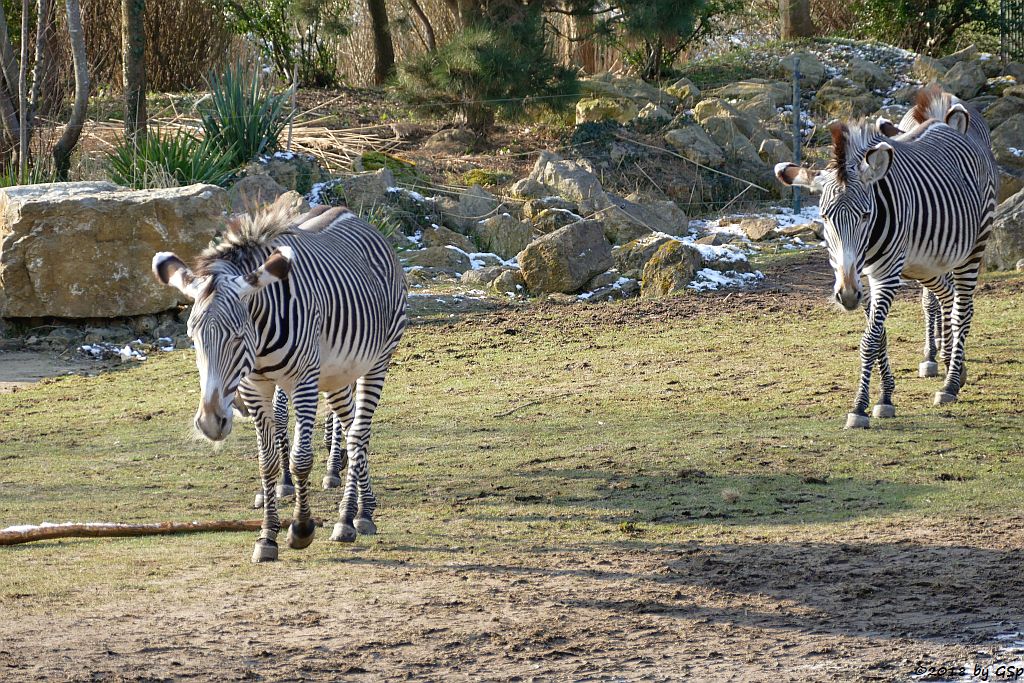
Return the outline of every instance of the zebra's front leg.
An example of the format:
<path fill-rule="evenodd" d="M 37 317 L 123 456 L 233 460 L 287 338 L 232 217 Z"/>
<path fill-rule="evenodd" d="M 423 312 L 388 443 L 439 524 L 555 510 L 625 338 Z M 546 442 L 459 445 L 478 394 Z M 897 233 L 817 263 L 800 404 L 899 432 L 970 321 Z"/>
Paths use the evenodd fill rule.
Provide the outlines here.
<path fill-rule="evenodd" d="M 313 455 L 312 443 L 315 424 L 318 396 L 318 376 L 306 378 L 298 384 L 291 397 L 296 416 L 296 421 L 293 448 L 291 456 L 291 471 L 296 487 L 296 494 L 294 518 L 288 530 L 288 546 L 294 549 L 304 549 L 312 543 L 315 533 L 315 525 L 311 517 L 309 502 L 309 476 L 312 469 Z"/>
<path fill-rule="evenodd" d="M 939 350 L 939 342 L 942 332 L 942 307 L 937 297 L 928 288 L 923 286 L 921 299 L 925 322 L 924 359 L 919 366 L 919 376 L 923 378 L 934 377 L 938 376 L 938 364 L 936 360 L 936 355 Z"/>
<path fill-rule="evenodd" d="M 895 408 L 893 402 L 893 396 L 895 388 L 895 378 L 892 372 L 889 357 L 887 351 L 887 331 L 883 328 L 881 338 L 879 343 L 880 347 L 877 361 L 881 383 L 881 395 L 878 402 L 874 407 L 872 413 L 873 417 L 882 419 L 895 417 Z"/>
<path fill-rule="evenodd" d="M 952 334 L 953 340 L 944 387 L 934 395 L 934 404 L 939 405 L 955 402 L 966 378 L 966 367 L 965 362 L 966 342 L 973 317 L 973 296 L 979 270 L 977 262 L 965 266 L 955 272 L 955 294 L 951 319 Z"/>
<path fill-rule="evenodd" d="M 372 518 L 377 503 L 370 484 L 368 464 L 368 447 L 370 438 L 372 417 L 378 405 L 386 374 L 389 359 L 385 359 L 372 371 L 357 381 L 354 392 L 355 410 L 352 423 L 347 431 L 346 440 L 349 460 L 344 494 L 339 506 L 340 520 L 335 527 L 332 540 L 350 542 L 355 540 L 357 532 L 366 535 L 376 534 L 376 527 Z"/>
<path fill-rule="evenodd" d="M 240 388 L 248 410 L 253 417 L 256 429 L 261 479 L 263 490 L 263 524 L 252 555 L 252 562 L 262 562 L 273 561 L 278 558 L 278 548 L 276 540 L 280 527 L 280 523 L 277 509 L 276 486 L 280 468 L 280 460 L 274 437 L 274 421 L 272 411 L 272 396 L 274 385 L 268 382 L 244 384 Z"/>
<path fill-rule="evenodd" d="M 294 495 L 294 487 L 290 472 L 289 461 L 288 422 L 288 397 L 282 388 L 278 387 L 274 390 L 273 401 L 274 431 L 274 443 L 278 453 L 282 472 L 282 482 L 278 485 L 276 490 L 278 499 L 283 499 Z M 264 494 L 261 489 L 255 495 L 253 508 L 259 509 L 264 506 Z"/>
<path fill-rule="evenodd" d="M 871 283 L 871 301 L 868 313 L 868 322 L 860 346 L 861 370 L 859 386 L 853 408 L 847 417 L 845 428 L 868 428 L 870 423 L 866 410 L 869 403 L 870 381 L 873 369 L 886 340 L 884 324 L 898 283 L 898 278 L 890 281 Z M 883 402 L 885 399 L 885 388 L 883 383 Z M 891 389 L 888 397 L 891 404 Z"/>
<path fill-rule="evenodd" d="M 341 483 L 340 475 L 343 470 L 347 470 L 348 463 L 346 443 L 346 434 L 352 424 L 354 409 L 351 386 L 346 386 L 341 390 L 327 396 L 327 401 L 331 411 L 328 415 L 324 430 L 331 435 L 325 438 L 329 451 L 327 470 L 322 482 L 324 490 L 339 487 Z"/>

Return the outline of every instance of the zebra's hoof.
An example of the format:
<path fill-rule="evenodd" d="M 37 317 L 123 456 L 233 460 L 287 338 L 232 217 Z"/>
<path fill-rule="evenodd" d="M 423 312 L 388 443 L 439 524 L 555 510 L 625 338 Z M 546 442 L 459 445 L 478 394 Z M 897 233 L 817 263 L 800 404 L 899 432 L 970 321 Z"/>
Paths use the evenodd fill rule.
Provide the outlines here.
<path fill-rule="evenodd" d="M 368 536 L 377 534 L 377 528 L 374 522 L 368 518 L 356 518 L 354 522 L 355 529 L 359 534 Z"/>
<path fill-rule="evenodd" d="M 348 543 L 356 541 L 357 535 L 356 529 L 352 525 L 341 522 L 335 524 L 333 532 L 330 538 L 331 541 Z"/>
<path fill-rule="evenodd" d="M 287 539 L 289 547 L 293 549 L 303 549 L 308 547 L 314 539 L 316 526 L 311 518 L 303 522 L 296 520 L 292 522 L 289 526 Z"/>
<path fill-rule="evenodd" d="M 870 422 L 868 416 L 854 413 L 849 413 L 846 422 L 845 429 L 868 429 Z"/>
<path fill-rule="evenodd" d="M 252 562 L 259 563 L 276 561 L 278 558 L 278 546 L 276 541 L 268 539 L 259 539 L 255 545 L 252 557 Z"/>
<path fill-rule="evenodd" d="M 264 493 L 261 491 L 257 493 L 256 492 L 253 504 L 253 509 L 263 509 L 265 502 Z"/>
<path fill-rule="evenodd" d="M 895 418 L 895 406 L 891 404 L 876 404 L 873 409 L 872 416 L 876 418 Z"/>
<path fill-rule="evenodd" d="M 290 484 L 279 484 L 276 489 L 278 499 L 282 499 L 293 496 L 295 493 L 295 487 Z"/>
<path fill-rule="evenodd" d="M 919 368 L 919 377 L 924 378 L 930 378 L 938 376 L 938 363 L 934 361 L 925 361 L 920 363 Z"/>
<path fill-rule="evenodd" d="M 957 401 L 957 395 L 943 391 L 939 391 L 935 393 L 934 401 L 934 405 L 941 405 L 953 403 Z"/>
<path fill-rule="evenodd" d="M 322 484 L 323 489 L 326 490 L 340 487 L 341 483 L 340 477 L 335 475 L 327 475 L 323 477 Z"/>

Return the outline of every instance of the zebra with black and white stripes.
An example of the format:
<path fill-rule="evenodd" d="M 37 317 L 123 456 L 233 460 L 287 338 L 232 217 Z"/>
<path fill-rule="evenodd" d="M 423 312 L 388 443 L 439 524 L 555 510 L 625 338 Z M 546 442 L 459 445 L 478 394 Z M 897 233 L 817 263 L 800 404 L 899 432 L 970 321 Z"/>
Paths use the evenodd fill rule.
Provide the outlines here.
<path fill-rule="evenodd" d="M 376 533 L 372 517 L 377 503 L 370 484 L 367 455 L 372 416 L 378 404 L 390 361 L 407 324 L 405 275 L 391 247 L 379 231 L 342 207 L 331 208 L 295 226 L 293 216 L 280 206 L 258 215 L 234 218 L 222 243 L 200 254 L 194 271 L 172 253 L 156 253 L 152 267 L 159 281 L 175 287 L 195 301 L 188 325 L 195 347 L 202 394 L 194 425 L 210 440 L 222 440 L 232 431 L 232 400 L 237 390 L 256 426 L 264 504 L 263 525 L 253 553 L 253 562 L 277 560 L 279 529 L 276 486 L 280 465 L 276 443 L 273 398 L 277 386 L 287 392 L 297 417 L 289 464 L 296 490 L 295 513 L 288 532 L 288 546 L 301 550 L 312 542 L 315 529 L 310 513 L 308 480 L 312 466 L 312 440 L 319 392 L 323 391 L 334 414 L 351 416 L 345 435 L 348 464 L 344 491 L 331 541 L 354 541 L 358 533 Z"/>
<path fill-rule="evenodd" d="M 800 185 L 822 193 L 820 206 L 825 225 L 825 238 L 836 279 L 834 297 L 847 310 L 856 310 L 862 299 L 861 274 L 866 275 L 871 287 L 867 326 L 860 345 L 861 371 L 858 392 L 846 424 L 847 428 L 868 428 L 867 412 L 871 373 L 877 361 L 882 379 L 881 397 L 873 412 L 876 417 L 892 417 L 896 413 L 891 399 L 896 385 L 886 355 L 885 322 L 901 277 L 919 281 L 942 301 L 944 284 L 951 273 L 954 295 L 947 347 L 950 358 L 944 385 L 935 395 L 935 404 L 956 401 L 961 386 L 966 341 L 973 314 L 973 295 L 996 204 L 996 184 L 990 150 L 963 133 L 969 126 L 970 113 L 960 104 L 953 104 L 936 120 L 926 120 L 905 136 L 889 138 L 875 124 L 832 125 L 833 159 L 827 170 L 817 171 L 785 163 L 775 166 L 776 175 L 785 185 Z M 935 115 L 936 105 L 925 109 Z"/>

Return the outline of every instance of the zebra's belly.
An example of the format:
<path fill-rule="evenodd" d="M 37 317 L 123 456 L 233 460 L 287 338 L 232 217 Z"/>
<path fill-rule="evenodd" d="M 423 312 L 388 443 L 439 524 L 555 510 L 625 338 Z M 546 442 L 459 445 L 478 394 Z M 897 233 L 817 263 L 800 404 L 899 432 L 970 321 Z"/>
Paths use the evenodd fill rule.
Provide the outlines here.
<path fill-rule="evenodd" d="M 320 391 L 331 392 L 352 384 L 360 377 L 366 374 L 374 365 L 375 359 L 349 357 L 327 362 L 321 359 L 319 386 Z"/>
<path fill-rule="evenodd" d="M 909 254 L 901 274 L 905 279 L 924 280 L 941 276 L 948 273 L 963 262 L 970 254 L 970 249 L 952 251 L 940 256 L 932 254 L 927 256 L 921 255 Z"/>

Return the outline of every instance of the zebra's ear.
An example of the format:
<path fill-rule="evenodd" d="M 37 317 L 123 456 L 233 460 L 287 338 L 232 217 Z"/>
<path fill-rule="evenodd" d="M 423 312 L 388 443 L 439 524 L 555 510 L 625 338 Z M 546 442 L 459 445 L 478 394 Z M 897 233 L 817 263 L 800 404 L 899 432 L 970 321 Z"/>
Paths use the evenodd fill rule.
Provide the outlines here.
<path fill-rule="evenodd" d="M 962 104 L 957 103 L 950 108 L 945 117 L 945 123 L 949 126 L 957 130 L 962 134 L 966 134 L 970 118 L 969 113 Z"/>
<path fill-rule="evenodd" d="M 237 279 L 239 288 L 239 296 L 244 298 L 251 295 L 265 287 L 273 283 L 281 281 L 287 278 L 290 272 L 294 258 L 294 253 L 291 247 L 282 245 L 276 248 L 259 268 Z"/>
<path fill-rule="evenodd" d="M 776 165 L 774 169 L 776 177 L 786 186 L 798 186 L 807 188 L 814 192 L 820 189 L 818 179 L 820 171 L 809 169 L 790 163 L 783 162 Z"/>
<path fill-rule="evenodd" d="M 152 270 L 157 280 L 163 284 L 174 287 L 193 300 L 199 296 L 200 282 L 183 261 L 171 252 L 159 252 L 154 255 L 152 262 Z"/>
<path fill-rule="evenodd" d="M 903 134 L 904 131 L 887 119 L 883 117 L 879 117 L 877 120 L 876 125 L 880 132 L 887 137 L 895 137 Z"/>
<path fill-rule="evenodd" d="M 893 154 L 893 150 L 892 146 L 885 142 L 881 142 L 874 147 L 868 150 L 860 166 L 860 179 L 866 185 L 872 184 L 883 178 L 888 171 L 891 165 Z"/>

